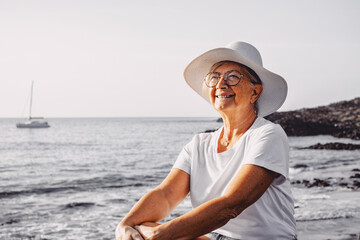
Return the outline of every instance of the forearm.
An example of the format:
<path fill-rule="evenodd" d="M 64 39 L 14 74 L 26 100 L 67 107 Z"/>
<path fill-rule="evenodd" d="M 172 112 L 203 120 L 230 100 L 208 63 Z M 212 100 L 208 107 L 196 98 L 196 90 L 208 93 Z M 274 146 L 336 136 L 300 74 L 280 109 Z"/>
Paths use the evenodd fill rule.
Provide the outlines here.
<path fill-rule="evenodd" d="M 190 239 L 205 234 L 226 224 L 231 219 L 237 216 L 249 206 L 258 200 L 274 180 L 276 173 L 270 171 L 261 167 L 250 165 L 244 165 L 233 181 L 227 188 L 223 196 L 214 199 L 203 204 L 180 217 L 159 226 L 154 238 L 152 239 Z"/>
<path fill-rule="evenodd" d="M 179 239 L 183 240 L 188 239 L 192 239 L 196 237 L 210 232 L 224 225 L 232 218 L 236 217 L 245 207 L 237 206 L 236 208 L 231 205 L 225 198 L 221 197 L 210 201 L 173 220 L 163 224 L 158 227 L 158 232 L 154 239 Z"/>
<path fill-rule="evenodd" d="M 120 223 L 125 225 L 134 226 L 140 224 L 144 222 L 158 222 L 169 214 L 171 210 L 171 207 L 168 202 L 166 198 L 161 190 L 156 188 L 149 192 L 142 197 L 134 206 L 130 211 L 124 218 Z"/>

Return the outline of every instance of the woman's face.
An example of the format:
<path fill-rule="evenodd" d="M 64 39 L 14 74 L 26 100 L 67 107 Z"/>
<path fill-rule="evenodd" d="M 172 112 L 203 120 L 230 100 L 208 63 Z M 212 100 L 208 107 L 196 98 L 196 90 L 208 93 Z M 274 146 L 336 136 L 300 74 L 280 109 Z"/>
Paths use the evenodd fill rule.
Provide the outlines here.
<path fill-rule="evenodd" d="M 262 86 L 258 85 L 252 86 L 249 80 L 246 68 L 240 66 L 234 63 L 226 63 L 225 63 L 213 70 L 213 72 L 219 73 L 220 79 L 216 86 L 208 89 L 208 93 L 212 104 L 215 109 L 220 112 L 236 112 L 241 111 L 245 112 L 253 109 L 253 105 L 260 95 L 262 91 Z M 242 77 L 237 85 L 233 86 L 229 86 L 224 79 L 224 74 L 232 70 L 239 71 L 242 75 Z"/>

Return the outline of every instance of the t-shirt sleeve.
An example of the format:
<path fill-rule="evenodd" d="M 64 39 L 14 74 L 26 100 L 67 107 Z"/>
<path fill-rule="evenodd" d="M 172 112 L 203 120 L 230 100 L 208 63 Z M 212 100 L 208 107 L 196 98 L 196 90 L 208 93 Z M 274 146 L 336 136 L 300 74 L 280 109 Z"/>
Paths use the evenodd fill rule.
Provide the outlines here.
<path fill-rule="evenodd" d="M 177 159 L 174 164 L 173 167 L 184 171 L 190 175 L 191 169 L 191 148 L 193 140 L 186 145 L 184 147 L 181 151 L 177 158 Z"/>
<path fill-rule="evenodd" d="M 288 140 L 286 135 L 283 129 L 278 125 L 273 124 L 260 131 L 254 137 L 249 145 L 249 149 L 246 154 L 244 160 L 244 164 L 252 164 L 263 167 L 272 171 L 280 174 L 281 175 L 274 180 L 273 184 L 281 184 L 285 181 L 288 176 L 288 171 L 289 165 L 288 161 L 289 157 L 289 151 Z"/>

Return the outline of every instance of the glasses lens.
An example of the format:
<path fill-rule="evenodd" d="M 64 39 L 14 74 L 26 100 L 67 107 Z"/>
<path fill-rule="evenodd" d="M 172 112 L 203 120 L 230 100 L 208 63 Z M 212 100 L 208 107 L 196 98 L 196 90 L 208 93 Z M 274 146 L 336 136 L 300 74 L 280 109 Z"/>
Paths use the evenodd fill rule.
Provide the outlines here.
<path fill-rule="evenodd" d="M 216 86 L 220 78 L 220 75 L 216 73 L 211 73 L 207 74 L 207 75 L 205 79 L 205 82 L 208 87 L 212 87 Z"/>
<path fill-rule="evenodd" d="M 240 79 L 242 78 L 242 74 L 240 72 L 236 71 L 232 71 L 228 73 L 225 77 L 226 82 L 229 86 L 233 86 L 239 83 Z"/>

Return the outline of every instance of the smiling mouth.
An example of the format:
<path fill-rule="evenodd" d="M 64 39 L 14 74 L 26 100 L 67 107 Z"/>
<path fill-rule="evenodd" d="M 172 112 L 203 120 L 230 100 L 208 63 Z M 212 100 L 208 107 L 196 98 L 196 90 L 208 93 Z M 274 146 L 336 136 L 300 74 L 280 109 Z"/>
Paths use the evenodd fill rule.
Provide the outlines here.
<path fill-rule="evenodd" d="M 216 98 L 230 98 L 236 95 L 234 94 L 230 95 L 217 95 Z"/>

